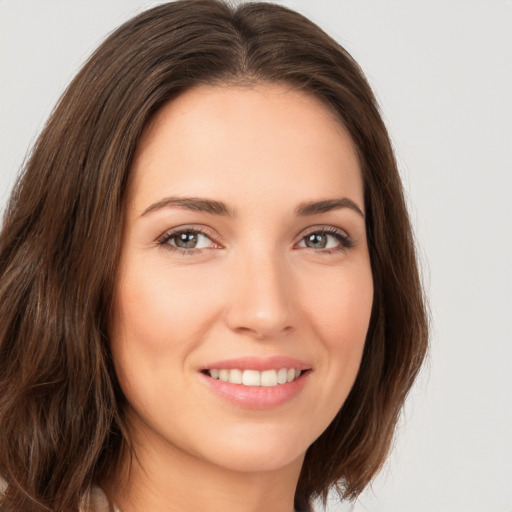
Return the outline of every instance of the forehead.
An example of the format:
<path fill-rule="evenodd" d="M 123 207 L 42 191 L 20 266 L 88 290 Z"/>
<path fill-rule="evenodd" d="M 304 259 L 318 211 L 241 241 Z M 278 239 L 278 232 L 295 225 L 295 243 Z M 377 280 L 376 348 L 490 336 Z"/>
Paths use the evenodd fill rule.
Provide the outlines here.
<path fill-rule="evenodd" d="M 244 194 L 253 199 L 258 194 L 263 198 L 273 196 L 270 192 L 276 189 L 290 193 L 295 187 L 300 193 L 331 197 L 337 193 L 344 195 L 351 194 L 355 200 L 362 201 L 362 179 L 354 145 L 346 129 L 323 103 L 313 96 L 281 84 L 257 84 L 250 87 L 200 86 L 190 89 L 160 109 L 144 131 L 138 146 L 132 170 L 131 189 L 141 200 L 148 201 L 160 194 L 215 195 L 229 201 L 243 200 Z"/>

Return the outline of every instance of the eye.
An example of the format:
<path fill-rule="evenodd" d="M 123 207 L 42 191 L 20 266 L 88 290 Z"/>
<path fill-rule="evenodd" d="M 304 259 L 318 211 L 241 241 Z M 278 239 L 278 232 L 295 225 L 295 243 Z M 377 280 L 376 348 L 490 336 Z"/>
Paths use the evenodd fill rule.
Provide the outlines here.
<path fill-rule="evenodd" d="M 298 246 L 311 249 L 320 250 L 328 253 L 347 249 L 353 247 L 353 242 L 349 235 L 342 230 L 333 227 L 329 227 L 309 232 L 299 243 Z"/>
<path fill-rule="evenodd" d="M 193 253 L 205 249 L 218 247 L 207 234 L 201 230 L 192 228 L 187 228 L 185 229 L 178 229 L 167 232 L 157 240 L 158 245 L 163 246 L 170 250 L 178 250 L 184 253 Z"/>

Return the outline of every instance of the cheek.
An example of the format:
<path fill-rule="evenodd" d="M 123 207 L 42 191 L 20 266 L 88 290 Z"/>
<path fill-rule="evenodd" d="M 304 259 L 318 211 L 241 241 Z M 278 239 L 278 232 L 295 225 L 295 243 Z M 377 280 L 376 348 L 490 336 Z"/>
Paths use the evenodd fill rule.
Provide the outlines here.
<path fill-rule="evenodd" d="M 340 408 L 350 391 L 358 373 L 366 339 L 373 302 L 373 280 L 369 264 L 359 266 L 355 268 L 347 268 L 344 272 L 331 276 L 323 282 L 323 293 L 317 293 L 313 296 L 309 306 L 316 331 L 316 338 L 321 341 L 325 356 L 322 360 L 325 364 L 322 372 L 325 377 L 326 396 L 330 397 L 326 406 L 327 416 L 334 416 Z"/>
<path fill-rule="evenodd" d="M 169 344 L 174 345 L 173 349 L 180 350 L 185 339 L 191 344 L 213 317 L 213 304 L 210 295 L 203 292 L 204 280 L 200 273 L 183 272 L 172 269 L 163 272 L 159 266 L 153 269 L 138 265 L 139 272 L 135 275 L 126 275 L 118 286 L 117 301 L 117 317 L 118 335 L 130 343 L 140 345 L 141 350 L 152 352 L 157 356 L 169 351 Z"/>
<path fill-rule="evenodd" d="M 309 307 L 311 314 L 317 319 L 314 323 L 323 334 L 321 338 L 333 347 L 347 348 L 356 347 L 364 343 L 369 323 L 373 300 L 373 280 L 369 265 L 347 268 L 342 272 L 328 276 L 318 283 L 317 292 L 312 295 Z"/>
<path fill-rule="evenodd" d="M 187 356 L 199 342 L 201 335 L 201 329 L 197 322 L 198 317 L 205 319 L 207 315 L 200 312 L 203 305 L 199 304 L 196 283 L 190 283 L 190 275 L 178 272 L 163 271 L 155 265 L 137 265 L 132 263 L 118 283 L 116 297 L 116 315 L 113 322 L 111 336 L 111 348 L 119 382 L 130 406 L 150 422 L 155 420 L 155 411 L 166 411 L 173 407 L 185 407 L 185 403 L 178 406 L 180 394 L 169 397 L 169 389 L 177 385 L 176 376 L 183 375 L 183 369 L 187 362 Z"/>
<path fill-rule="evenodd" d="M 214 289 L 215 284 L 210 273 L 196 269 L 171 267 L 161 258 L 156 262 L 149 263 L 135 260 L 125 263 L 125 269 L 118 283 L 116 297 L 116 312 L 111 331 L 111 348 L 118 378 L 125 395 L 133 405 L 140 405 L 151 397 L 157 400 L 163 397 L 170 387 L 179 385 L 173 376 L 186 374 L 185 370 L 190 364 L 190 355 L 200 346 L 215 322 L 218 305 L 216 301 L 217 294 L 206 293 L 205 291 Z"/>
<path fill-rule="evenodd" d="M 350 392 L 358 373 L 365 343 L 373 301 L 373 281 L 369 263 L 358 261 L 357 265 L 347 265 L 339 268 L 317 273 L 314 282 L 316 286 L 312 288 L 310 279 L 308 288 L 306 281 L 302 281 L 300 294 L 304 299 L 304 313 L 308 312 L 308 325 L 311 330 L 309 339 L 313 340 L 312 350 L 316 353 L 318 366 L 311 376 L 313 386 L 307 413 L 315 419 L 305 425 L 309 441 L 313 442 L 327 427 L 339 411 Z"/>

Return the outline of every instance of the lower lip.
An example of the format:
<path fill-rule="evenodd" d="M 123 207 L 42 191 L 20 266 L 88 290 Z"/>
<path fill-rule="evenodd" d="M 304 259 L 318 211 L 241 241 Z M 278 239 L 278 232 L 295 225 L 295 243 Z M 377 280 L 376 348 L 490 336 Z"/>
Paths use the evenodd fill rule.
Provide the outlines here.
<path fill-rule="evenodd" d="M 302 373 L 298 378 L 291 382 L 274 386 L 247 386 L 240 384 L 234 384 L 214 379 L 202 373 L 200 375 L 211 390 L 223 398 L 240 407 L 250 409 L 268 409 L 280 406 L 292 400 L 300 393 L 304 386 L 311 371 L 307 371 Z"/>

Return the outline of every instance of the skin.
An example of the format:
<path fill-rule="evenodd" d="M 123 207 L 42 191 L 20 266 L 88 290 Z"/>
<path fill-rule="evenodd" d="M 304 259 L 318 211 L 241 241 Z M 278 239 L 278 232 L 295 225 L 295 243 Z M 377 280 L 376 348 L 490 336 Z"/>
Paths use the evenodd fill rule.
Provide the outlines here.
<path fill-rule="evenodd" d="M 162 108 L 142 135 L 131 172 L 112 337 L 112 350 L 119 381 L 128 401 L 126 416 L 136 458 L 123 457 L 118 477 L 105 487 L 123 512 L 149 511 L 292 511 L 294 494 L 306 449 L 327 428 L 348 395 L 359 368 L 372 305 L 373 287 L 365 229 L 363 183 L 356 154 L 349 133 L 317 99 L 282 84 L 261 84 L 251 87 L 196 86 Z M 200 370 L 214 361 L 246 356 L 267 357 L 279 355 L 298 358 L 312 367 L 299 394 L 280 406 L 255 410 L 233 403 L 209 389 Z M 178 206 L 161 206 L 165 199 L 190 196 L 222 201 L 235 215 L 220 215 Z M 296 216 L 295 211 L 300 203 L 347 197 L 358 208 L 340 207 L 310 215 Z M 179 240 L 164 236 L 175 227 L 205 230 L 198 240 L 200 252 L 176 248 Z M 323 229 L 333 228 L 350 237 L 352 247 L 346 247 L 333 234 L 321 235 Z M 317 232 L 321 244 L 307 245 L 305 237 Z"/>

